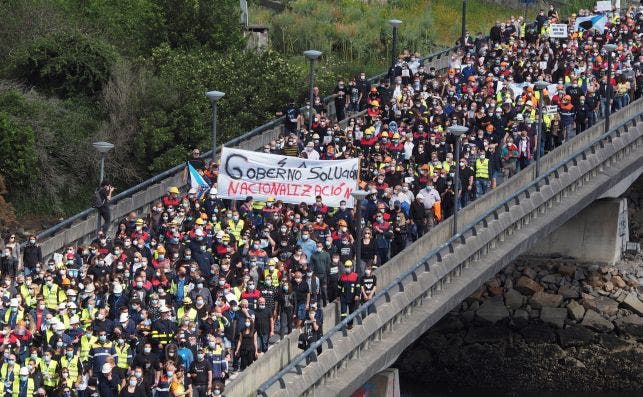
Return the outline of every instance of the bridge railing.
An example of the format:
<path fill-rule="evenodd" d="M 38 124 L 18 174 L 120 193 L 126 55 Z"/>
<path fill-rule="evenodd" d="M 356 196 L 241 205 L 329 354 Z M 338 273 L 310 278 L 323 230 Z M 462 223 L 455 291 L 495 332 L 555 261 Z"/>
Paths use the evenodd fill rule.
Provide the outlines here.
<path fill-rule="evenodd" d="M 150 205 L 166 194 L 169 187 L 176 186 L 183 190 L 187 185 L 183 181 L 183 174 L 184 164 L 179 164 L 114 196 L 112 202 L 112 223 L 109 227 L 114 227 L 124 216 L 133 211 L 139 214 L 148 209 Z M 88 244 L 96 235 L 98 220 L 97 211 L 93 208 L 89 208 L 37 234 L 38 240 L 45 258 L 49 257 L 67 245 L 79 245 Z M 284 116 L 265 124 L 227 142 L 226 146 L 249 150 L 256 150 L 280 137 L 284 131 Z M 427 67 L 445 68 L 448 64 L 448 56 L 456 47 L 435 52 L 427 56 L 422 60 Z M 329 95 L 323 99 L 327 106 L 327 113 L 330 118 L 335 118 L 334 95 Z M 384 72 L 370 78 L 368 82 L 373 83 L 386 76 L 388 72 Z M 202 154 L 203 158 L 211 157 L 212 150 Z M 221 145 L 216 149 L 220 151 Z"/>
<path fill-rule="evenodd" d="M 442 223 L 425 236 L 376 271 L 382 287 L 373 298 L 328 331 L 305 351 L 300 353 L 286 366 L 257 389 L 257 394 L 264 396 L 288 387 L 285 377 L 291 374 L 297 374 L 299 381 L 294 386 L 299 392 L 320 383 L 325 376 L 323 368 L 304 375 L 303 370 L 308 364 L 319 360 L 316 350 L 320 347 L 333 350 L 330 360 L 337 358 L 331 366 L 340 371 L 342 360 L 358 357 L 360 351 L 371 338 L 381 334 L 382 330 L 375 327 L 375 321 L 369 321 L 368 315 L 376 313 L 394 322 L 393 308 L 385 306 L 396 293 L 404 291 L 410 281 L 418 281 L 418 274 L 429 270 L 430 265 L 442 262 L 442 258 L 454 252 L 456 245 L 466 244 L 467 239 L 477 236 L 491 219 L 498 219 L 500 213 L 509 212 L 509 208 L 549 188 L 550 183 L 572 167 L 613 142 L 625 129 L 636 125 L 643 117 L 643 98 L 612 115 L 612 129 L 604 134 L 604 123 L 600 122 L 542 158 L 540 169 L 548 170 L 536 178 L 534 165 L 528 167 L 499 187 L 460 211 L 461 221 L 458 234 L 450 235 L 452 217 Z M 441 269 L 429 288 L 439 290 L 456 273 L 460 272 L 465 263 L 458 263 L 447 269 Z M 338 350 L 333 348 L 336 338 L 350 338 L 354 350 Z M 347 326 L 354 321 L 360 326 L 348 335 Z M 579 171 L 573 184 L 588 176 Z M 525 213 L 538 210 L 530 207 Z M 598 173 L 596 165 L 590 172 Z M 329 359 L 324 362 L 329 368 Z M 410 261 L 416 255 L 418 260 Z M 387 321 L 384 326 L 393 325 Z M 615 157 L 608 160 L 615 161 Z"/>

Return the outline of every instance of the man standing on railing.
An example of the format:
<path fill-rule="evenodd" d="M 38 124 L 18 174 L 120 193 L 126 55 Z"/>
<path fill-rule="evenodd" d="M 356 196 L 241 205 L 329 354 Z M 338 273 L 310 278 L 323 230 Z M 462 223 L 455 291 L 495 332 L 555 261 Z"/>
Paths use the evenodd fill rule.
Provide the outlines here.
<path fill-rule="evenodd" d="M 92 207 L 96 208 L 100 217 L 102 217 L 103 221 L 102 231 L 106 234 L 108 230 L 111 222 L 111 210 L 110 206 L 113 192 L 116 189 L 107 181 L 105 180 L 101 182 L 100 187 L 96 189 L 92 198 Z"/>

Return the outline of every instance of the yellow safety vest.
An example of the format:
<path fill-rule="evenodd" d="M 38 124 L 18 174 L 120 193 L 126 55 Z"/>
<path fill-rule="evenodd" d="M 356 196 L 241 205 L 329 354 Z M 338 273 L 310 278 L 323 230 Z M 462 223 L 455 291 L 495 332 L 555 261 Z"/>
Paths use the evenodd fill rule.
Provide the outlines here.
<path fill-rule="evenodd" d="M 98 339 L 95 335 L 91 335 L 88 339 L 86 335 L 82 335 L 80 341 L 80 352 L 79 357 L 82 363 L 88 361 L 90 350 L 94 346 Z"/>
<path fill-rule="evenodd" d="M 117 342 L 114 346 L 114 347 L 116 351 L 118 359 L 118 367 L 124 369 L 128 369 L 129 367 L 129 358 L 131 358 L 130 349 L 128 344 L 127 343 L 121 348 Z"/>
<path fill-rule="evenodd" d="M 68 379 L 74 382 L 78 379 L 79 371 L 79 356 L 73 356 L 71 360 L 67 359 L 66 355 L 60 359 L 62 369 L 63 368 L 67 368 L 69 372 L 69 377 Z"/>
<path fill-rule="evenodd" d="M 35 299 L 36 298 L 30 295 L 29 289 L 26 284 L 23 283 L 20 287 L 20 293 L 23 298 L 25 305 L 29 307 L 34 306 Z"/>
<path fill-rule="evenodd" d="M 4 363 L 0 368 L 0 376 L 2 381 L 3 381 L 7 378 L 8 364 L 9 363 Z M 14 378 L 18 376 L 19 376 L 20 365 L 14 362 L 13 369 Z"/>
<path fill-rule="evenodd" d="M 475 162 L 475 177 L 481 179 L 489 179 L 489 159 L 485 158 L 485 159 L 481 161 L 482 160 L 478 158 Z"/>
<path fill-rule="evenodd" d="M 94 308 L 90 309 L 88 308 L 84 308 L 81 312 L 80 321 L 82 325 L 86 328 L 90 326 L 98 309 L 94 307 Z"/>
<path fill-rule="evenodd" d="M 20 377 L 16 377 L 13 382 L 12 393 L 12 397 L 19 397 L 20 395 Z M 29 397 L 33 396 L 35 387 L 34 386 L 34 381 L 30 376 L 27 381 L 27 391 L 26 395 Z"/>
<path fill-rule="evenodd" d="M 9 322 L 12 311 L 10 309 L 5 312 L 4 321 L 6 325 Z M 17 312 L 17 316 L 16 321 L 19 321 L 23 319 L 24 317 L 24 311 L 20 309 Z"/>
<path fill-rule="evenodd" d="M 42 294 L 45 300 L 45 304 L 48 309 L 53 310 L 57 310 L 58 304 L 66 299 L 64 292 L 60 290 L 57 284 L 53 284 L 51 288 L 45 284 L 43 287 Z M 63 298 L 61 299 L 60 295 L 62 292 Z"/>
<path fill-rule="evenodd" d="M 241 233 L 244 227 L 245 223 L 243 219 L 239 219 L 236 223 L 232 220 L 228 222 L 229 225 L 231 229 L 230 233 L 234 236 L 237 241 L 241 240 Z"/>
<path fill-rule="evenodd" d="M 263 274 L 264 278 L 265 279 L 269 277 L 270 277 L 272 281 L 272 285 L 275 287 L 279 286 L 279 271 L 275 268 L 271 276 L 270 274 L 270 270 L 268 269 L 264 270 Z"/>
<path fill-rule="evenodd" d="M 185 309 L 182 305 L 177 311 L 177 324 L 181 324 L 182 321 L 184 316 L 187 315 L 190 321 L 195 321 L 198 313 L 196 309 L 192 308 L 191 308 L 186 312 L 185 313 Z"/>
<path fill-rule="evenodd" d="M 52 358 L 48 365 L 43 358 L 40 364 L 40 368 L 43 378 L 43 382 L 45 386 L 52 387 L 56 387 L 58 384 L 57 371 L 57 367 L 58 363 Z M 50 376 L 47 379 L 47 373 Z"/>
<path fill-rule="evenodd" d="M 30 355 L 26 357 L 24 361 L 24 366 L 27 366 L 30 361 L 32 360 L 35 362 L 35 366 L 39 366 L 42 360 L 40 357 L 36 357 L 34 360 Z M 0 394 L 1 396 L 1 392 Z"/>
<path fill-rule="evenodd" d="M 70 317 L 66 314 L 62 315 L 57 315 L 56 317 L 62 322 L 65 327 L 65 329 L 69 329 L 70 325 Z"/>

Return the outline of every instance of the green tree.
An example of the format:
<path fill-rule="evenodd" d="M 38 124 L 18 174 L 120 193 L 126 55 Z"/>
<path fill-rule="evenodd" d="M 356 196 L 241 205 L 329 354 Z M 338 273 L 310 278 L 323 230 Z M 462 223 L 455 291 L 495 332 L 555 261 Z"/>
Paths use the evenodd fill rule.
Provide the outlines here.
<path fill-rule="evenodd" d="M 174 48 L 194 48 L 198 46 L 203 46 L 211 50 L 222 52 L 243 48 L 244 42 L 243 33 L 241 29 L 239 2 L 235 0 L 156 0 L 158 6 L 164 22 L 163 26 L 166 40 Z"/>
<path fill-rule="evenodd" d="M 10 67 L 12 76 L 41 90 L 64 98 L 77 95 L 93 98 L 98 95 L 109 78 L 111 68 L 118 56 L 112 46 L 101 40 L 79 32 L 60 32 L 37 39 L 18 50 L 14 56 Z"/>
<path fill-rule="evenodd" d="M 0 174 L 5 175 L 10 189 L 17 187 L 28 185 L 34 176 L 34 167 L 36 163 L 36 156 L 34 148 L 35 136 L 33 129 L 30 127 L 19 123 L 14 120 L 5 112 L 0 112 Z"/>

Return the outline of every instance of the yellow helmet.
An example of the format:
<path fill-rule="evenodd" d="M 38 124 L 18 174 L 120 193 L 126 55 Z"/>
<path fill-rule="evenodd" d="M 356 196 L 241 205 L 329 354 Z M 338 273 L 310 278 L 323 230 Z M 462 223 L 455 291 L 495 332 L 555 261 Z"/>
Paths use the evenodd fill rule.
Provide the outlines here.
<path fill-rule="evenodd" d="M 179 194 L 179 189 L 176 187 L 170 187 L 168 191 L 170 192 L 168 193 Z"/>
<path fill-rule="evenodd" d="M 385 132 L 382 132 L 380 136 L 383 138 L 388 138 L 389 136 L 388 132 L 384 131 Z"/>

